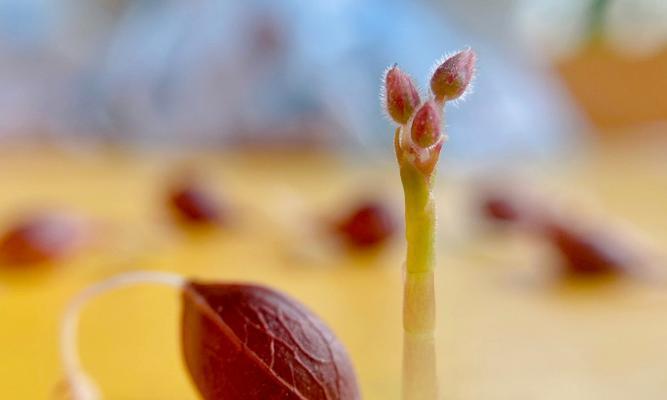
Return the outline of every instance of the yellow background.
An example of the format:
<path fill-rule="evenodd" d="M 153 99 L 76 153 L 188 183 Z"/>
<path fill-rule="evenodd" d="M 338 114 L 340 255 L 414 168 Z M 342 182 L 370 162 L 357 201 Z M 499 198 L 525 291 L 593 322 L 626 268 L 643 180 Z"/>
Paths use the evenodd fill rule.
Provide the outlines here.
<path fill-rule="evenodd" d="M 0 154 L 0 217 L 5 224 L 22 210 L 63 206 L 94 219 L 98 241 L 89 249 L 68 262 L 27 271 L 3 271 L 0 276 L 0 399 L 51 399 L 62 373 L 57 346 L 59 318 L 69 298 L 89 284 L 121 272 L 137 269 L 171 271 L 197 278 L 262 282 L 285 291 L 315 310 L 334 330 L 350 351 L 366 399 L 398 399 L 400 380 L 400 321 L 401 265 L 404 252 L 400 233 L 390 246 L 375 254 L 351 255 L 335 249 L 317 223 L 368 190 L 387 197 L 400 215 L 401 196 L 398 177 L 391 160 L 355 160 L 323 154 L 175 154 L 120 151 L 7 149 Z M 549 258 L 544 249 L 528 245 L 522 238 L 502 238 L 482 231 L 466 212 L 470 207 L 470 184 L 460 170 L 444 164 L 437 192 L 440 221 L 438 276 L 438 354 L 444 399 L 571 399 L 661 399 L 667 397 L 667 287 L 659 272 L 647 278 L 595 284 L 559 283 L 548 279 Z M 83 362 L 108 399 L 196 399 L 181 360 L 178 340 L 179 298 L 172 288 L 146 286 L 124 289 L 95 300 L 85 309 L 80 328 L 80 350 Z M 598 219 L 613 214 L 632 222 L 658 250 L 667 247 L 667 160 L 664 152 L 648 146 L 643 149 L 608 148 L 564 163 L 535 166 L 526 176 L 575 213 L 594 213 Z M 235 223 L 225 232 L 185 232 L 170 224 L 163 210 L 162 192 L 170 174 L 185 166 L 197 166 L 234 209 Z"/>

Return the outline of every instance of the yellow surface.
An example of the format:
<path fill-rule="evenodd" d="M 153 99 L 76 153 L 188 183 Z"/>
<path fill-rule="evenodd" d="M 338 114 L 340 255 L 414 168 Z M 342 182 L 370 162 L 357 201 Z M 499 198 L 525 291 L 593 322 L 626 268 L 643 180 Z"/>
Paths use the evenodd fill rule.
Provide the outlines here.
<path fill-rule="evenodd" d="M 88 284 L 120 272 L 136 269 L 170 271 L 201 278 L 262 282 L 285 291 L 304 302 L 332 326 L 352 354 L 365 399 L 398 399 L 400 376 L 400 266 L 404 253 L 400 238 L 376 255 L 354 256 L 331 249 L 324 235 L 311 234 L 317 221 L 369 188 L 389 197 L 400 213 L 399 179 L 391 162 L 362 163 L 320 155 L 222 155 L 191 157 L 187 163 L 202 169 L 235 208 L 236 222 L 226 233 L 184 233 L 167 222 L 160 199 L 166 176 L 183 164 L 183 158 L 160 154 L 35 151 L 3 151 L 0 158 L 0 217 L 3 224 L 19 211 L 44 206 L 58 206 L 75 210 L 94 219 L 102 239 L 90 250 L 67 263 L 31 273 L 0 273 L 0 399 L 48 399 L 61 376 L 57 346 L 59 318 L 68 299 Z M 562 285 L 544 280 L 545 258 L 518 240 L 506 240 L 478 233 L 465 217 L 466 181 L 445 173 L 439 182 L 437 194 L 441 217 L 438 274 L 438 347 L 443 399 L 509 399 L 665 399 L 667 393 L 667 285 L 650 279 L 594 286 Z M 181 362 L 178 341 L 179 301 L 171 288 L 143 287 L 121 290 L 94 301 L 85 310 L 80 331 L 82 361 L 101 386 L 106 399 L 196 399 Z M 657 248 L 667 248 L 667 162 L 662 151 L 629 154 L 610 151 L 529 174 L 548 191 L 585 204 L 576 209 L 619 215 L 643 230 Z"/>

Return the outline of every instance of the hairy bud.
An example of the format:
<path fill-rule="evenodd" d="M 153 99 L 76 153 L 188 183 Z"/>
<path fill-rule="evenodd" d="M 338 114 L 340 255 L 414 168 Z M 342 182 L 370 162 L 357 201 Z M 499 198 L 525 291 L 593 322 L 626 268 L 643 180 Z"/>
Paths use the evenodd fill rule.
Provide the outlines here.
<path fill-rule="evenodd" d="M 410 77 L 395 65 L 387 71 L 385 78 L 385 87 L 386 105 L 388 113 L 394 121 L 400 124 L 404 124 L 408 122 L 418 104 L 419 106 L 420 100 L 418 92 Z"/>
<path fill-rule="evenodd" d="M 476 59 L 475 53 L 470 49 L 466 49 L 447 59 L 437 67 L 431 79 L 431 89 L 436 99 L 441 102 L 457 99 L 464 94 L 470 83 L 474 74 Z"/>
<path fill-rule="evenodd" d="M 412 122 L 411 131 L 411 137 L 414 143 L 423 148 L 429 147 L 436 143 L 442 136 L 441 126 L 442 124 L 441 112 L 438 105 L 433 101 L 428 101 L 420 106 L 416 113 Z"/>

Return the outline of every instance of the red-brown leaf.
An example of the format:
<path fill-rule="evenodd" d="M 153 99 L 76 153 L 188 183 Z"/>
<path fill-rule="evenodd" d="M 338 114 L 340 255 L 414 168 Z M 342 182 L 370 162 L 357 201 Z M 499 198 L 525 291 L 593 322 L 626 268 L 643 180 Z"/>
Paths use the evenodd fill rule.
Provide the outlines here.
<path fill-rule="evenodd" d="M 185 361 L 191 377 L 204 399 L 209 400 L 266 400 L 270 399 L 355 400 L 360 398 L 353 368 L 343 346 L 321 320 L 299 303 L 269 288 L 251 285 L 231 284 L 206 284 L 191 282 L 185 287 L 183 297 L 182 342 Z"/>

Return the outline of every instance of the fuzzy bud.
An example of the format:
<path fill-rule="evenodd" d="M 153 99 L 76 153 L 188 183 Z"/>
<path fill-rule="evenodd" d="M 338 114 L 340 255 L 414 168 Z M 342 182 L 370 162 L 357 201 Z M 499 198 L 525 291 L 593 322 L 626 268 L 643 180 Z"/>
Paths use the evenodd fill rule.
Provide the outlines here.
<path fill-rule="evenodd" d="M 464 94 L 471 81 L 474 74 L 476 59 L 476 54 L 470 49 L 466 49 L 447 59 L 437 67 L 431 79 L 431 89 L 436 99 L 441 102 L 457 99 Z"/>
<path fill-rule="evenodd" d="M 385 87 L 386 105 L 388 113 L 394 121 L 400 124 L 404 124 L 408 122 L 414 111 L 420 102 L 419 94 L 414 84 L 409 76 L 395 65 L 387 71 L 385 78 Z"/>
<path fill-rule="evenodd" d="M 416 112 L 411 127 L 411 138 L 414 143 L 423 148 L 429 147 L 439 141 L 442 136 L 442 131 L 441 127 L 442 123 L 441 112 L 439 106 L 433 101 L 428 101 L 420 106 Z"/>

